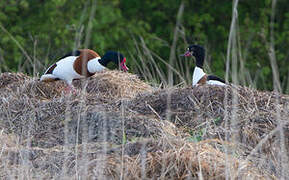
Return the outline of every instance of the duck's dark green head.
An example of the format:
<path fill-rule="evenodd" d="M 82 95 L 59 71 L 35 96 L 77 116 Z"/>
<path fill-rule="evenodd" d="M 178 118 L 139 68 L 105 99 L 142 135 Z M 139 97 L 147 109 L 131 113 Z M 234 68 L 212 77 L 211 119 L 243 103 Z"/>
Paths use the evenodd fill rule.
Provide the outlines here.
<path fill-rule="evenodd" d="M 100 61 L 99 60 L 100 64 L 101 64 L 106 67 L 109 62 L 113 62 L 118 66 L 122 69 L 120 70 L 126 71 L 124 72 L 128 71 L 128 69 L 125 63 L 126 61 L 126 59 L 121 53 L 112 51 L 107 51 L 109 52 L 106 52 L 104 56 L 103 55 Z"/>
<path fill-rule="evenodd" d="M 190 45 L 187 49 L 187 51 L 182 55 L 180 56 L 191 57 L 189 56 L 194 56 L 196 59 L 196 66 L 200 67 L 201 68 L 203 67 L 205 56 L 205 50 L 202 46 L 198 45 Z"/>

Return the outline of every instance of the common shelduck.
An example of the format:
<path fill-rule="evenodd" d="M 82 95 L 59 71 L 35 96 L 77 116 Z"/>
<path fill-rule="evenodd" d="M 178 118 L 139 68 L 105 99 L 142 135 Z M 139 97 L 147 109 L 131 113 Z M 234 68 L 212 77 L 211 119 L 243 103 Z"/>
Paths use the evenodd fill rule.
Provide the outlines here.
<path fill-rule="evenodd" d="M 99 72 L 105 69 L 109 62 L 113 62 L 118 66 L 124 71 L 129 71 L 125 63 L 126 59 L 122 54 L 118 52 L 110 51 L 106 52 L 104 56 L 100 57 L 95 51 L 88 49 L 80 49 L 82 50 L 77 50 L 69 53 L 64 56 L 58 61 L 49 67 L 41 77 L 40 80 L 45 82 L 59 80 L 64 80 L 68 85 L 68 90 L 74 90 L 72 84 L 73 80 L 92 76 L 97 72 Z"/>
<path fill-rule="evenodd" d="M 205 84 L 219 85 L 223 86 L 227 85 L 224 80 L 216 76 L 212 75 L 208 75 L 203 71 L 203 67 L 205 56 L 205 50 L 202 46 L 198 45 L 190 45 L 185 53 L 186 54 L 180 55 L 187 57 L 194 56 L 196 60 L 196 65 L 194 69 L 192 83 L 193 86 Z"/>

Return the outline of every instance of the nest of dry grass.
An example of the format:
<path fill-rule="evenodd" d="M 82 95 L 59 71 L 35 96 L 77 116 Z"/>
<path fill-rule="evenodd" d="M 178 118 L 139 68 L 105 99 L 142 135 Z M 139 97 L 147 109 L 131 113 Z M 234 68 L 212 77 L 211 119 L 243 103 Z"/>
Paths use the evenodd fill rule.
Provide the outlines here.
<path fill-rule="evenodd" d="M 106 70 L 96 74 L 92 77 L 86 79 L 80 80 L 74 80 L 73 84 L 80 92 L 85 87 L 85 92 L 92 96 L 92 97 L 101 99 L 106 102 L 117 99 L 124 98 L 133 98 L 138 95 L 147 92 L 152 92 L 154 88 L 142 81 L 135 75 L 118 71 L 110 71 Z M 67 86 L 63 81 L 45 82 L 41 82 L 36 78 L 32 78 L 22 73 L 2 73 L 0 77 L 0 94 L 4 96 L 21 96 L 25 95 L 31 98 L 35 98 L 44 100 L 51 99 L 56 97 L 60 97 L 64 90 Z"/>
<path fill-rule="evenodd" d="M 10 84 L 17 82 L 23 82 L 25 80 L 30 78 L 30 77 L 22 73 L 16 73 L 4 72 L 6 73 L 1 73 L 0 76 L 0 88 L 3 88 Z"/>
<path fill-rule="evenodd" d="M 118 102 L 120 98 L 131 98 L 142 92 L 151 91 L 153 88 L 140 80 L 134 75 L 115 71 L 105 71 L 87 80 L 83 83 L 87 86 L 82 86 L 80 79 L 74 83 L 77 88 L 87 88 L 83 93 L 79 91 L 77 95 L 68 96 L 62 93 L 66 85 L 63 81 L 59 81 L 48 83 L 41 82 L 34 78 L 29 77 L 23 74 L 4 73 L 2 80 L 7 81 L 5 87 L 0 89 L 1 98 L 0 101 L 0 115 L 1 119 L 0 128 L 3 128 L 6 133 L 14 133 L 23 138 L 32 142 L 32 146 L 46 147 L 50 147 L 58 145 L 63 145 L 65 141 L 65 136 L 70 136 L 66 141 L 68 143 L 81 143 L 84 138 L 89 142 L 94 141 L 106 141 L 114 143 L 121 143 L 123 138 L 123 124 L 125 127 L 125 131 L 128 141 L 132 138 L 152 136 L 157 133 L 161 133 L 160 128 L 164 122 L 159 122 L 150 117 L 127 115 L 125 116 L 119 112 L 109 112 L 105 111 L 105 103 L 116 99 Z M 83 131 L 87 131 L 83 136 Z M 107 133 L 105 138 L 102 136 Z M 120 109 L 112 109 L 116 111 Z"/>
<path fill-rule="evenodd" d="M 4 73 L 0 75 L 2 85 L 0 89 L 0 126 L 1 138 L 0 147 L 2 154 L 0 158 L 0 178 L 5 178 L 23 171 L 31 173 L 31 178 L 49 177 L 53 178 L 66 177 L 82 177 L 118 179 L 123 176 L 129 179 L 159 178 L 173 179 L 172 178 L 184 179 L 189 177 L 209 179 L 223 179 L 228 176 L 240 179 L 256 179 L 280 177 L 289 173 L 284 165 L 284 157 L 289 157 L 288 151 L 289 147 L 289 96 L 271 92 L 261 92 L 250 88 L 240 87 L 199 86 L 194 88 L 176 88 L 157 90 L 139 79 L 135 75 L 116 71 L 104 71 L 88 79 L 74 81 L 74 86 L 80 91 L 75 95 L 67 96 L 62 92 L 66 85 L 63 81 L 44 83 L 23 74 Z M 280 153 L 281 146 L 286 149 L 285 155 Z M 228 156 L 231 161 L 225 161 Z M 269 172 L 275 176 L 268 176 Z"/>
<path fill-rule="evenodd" d="M 145 96 L 140 96 L 132 100 L 128 105 L 128 109 L 143 115 L 154 115 L 162 119 L 166 119 L 169 113 L 170 120 L 180 128 L 189 133 L 198 140 L 215 138 L 222 139 L 227 139 L 234 142 L 243 152 L 244 157 L 254 160 L 257 165 L 265 169 L 269 169 L 273 174 L 280 174 L 281 167 L 280 162 L 284 155 L 289 157 L 289 151 L 285 150 L 285 154 L 280 154 L 279 151 L 282 146 L 289 150 L 289 138 L 281 140 L 281 136 L 289 137 L 289 95 L 284 95 L 273 92 L 263 92 L 248 88 L 231 86 L 225 87 L 205 85 L 192 88 L 179 88 L 161 90 Z M 282 124 L 282 135 L 280 136 L 280 124 Z M 264 161 L 264 155 L 268 158 Z"/>
<path fill-rule="evenodd" d="M 91 94 L 100 94 L 106 99 L 132 98 L 136 97 L 138 95 L 145 93 L 149 93 L 153 91 L 154 89 L 153 87 L 142 81 L 135 75 L 114 70 L 115 71 L 111 71 L 105 70 L 105 71 L 98 73 L 96 73 L 93 77 L 89 78 L 88 77 L 88 81 L 83 83 L 84 85 L 87 84 L 86 89 L 87 92 Z M 81 88 L 81 82 L 79 81 L 75 81 L 74 84 L 76 87 Z"/>
<path fill-rule="evenodd" d="M 67 149 L 57 148 L 48 149 L 23 147 L 13 148 L 6 148 L 3 153 L 5 155 L 0 158 L 1 165 L 4 165 L 10 169 L 5 172 L 1 171 L 4 168 L 0 168 L 1 175 L 8 174 L 22 168 L 25 172 L 24 166 L 29 173 L 29 177 L 33 179 L 38 177 L 55 178 L 63 177 L 68 178 L 74 178 L 78 176 L 85 177 L 91 179 L 120 179 L 121 177 L 125 179 L 155 179 L 159 178 L 172 179 L 202 178 L 207 179 L 225 179 L 229 177 L 233 179 L 276 179 L 274 176 L 261 172 L 251 163 L 240 159 L 230 154 L 226 155 L 215 147 L 218 144 L 223 143 L 217 140 L 203 141 L 196 143 L 192 143 L 179 139 L 169 139 L 166 137 L 161 137 L 158 141 L 150 139 L 140 141 L 129 145 L 135 152 L 129 155 L 126 151 L 126 144 L 124 152 L 120 151 L 111 150 L 108 146 L 93 144 L 80 145 L 76 148 L 65 148 Z M 30 164 L 22 164 L 22 156 L 28 156 Z"/>
<path fill-rule="evenodd" d="M 188 143 L 180 140 L 177 142 L 171 140 L 169 145 L 163 142 L 157 144 L 158 148 L 157 151 L 147 153 L 143 160 L 140 155 L 130 157 L 126 156 L 124 159 L 124 176 L 130 179 L 141 179 L 145 178 L 154 179 L 160 178 L 171 179 L 204 178 L 205 179 L 226 179 L 226 176 L 235 179 L 266 179 L 263 177 L 271 177 L 267 174 L 262 174 L 251 164 L 238 159 L 229 154 L 227 163 L 226 160 L 226 155 L 209 144 L 215 141 L 203 141 L 196 143 Z M 121 159 L 117 159 L 113 158 L 109 159 L 109 163 L 112 167 L 109 176 L 117 179 L 121 177 L 121 173 L 117 172 L 112 173 L 114 169 L 121 169 Z M 167 141 L 167 139 L 162 139 L 162 141 Z M 275 178 L 272 175 L 271 178 Z"/>
<path fill-rule="evenodd" d="M 154 92 L 150 94 L 144 94 L 135 98 L 128 103 L 128 108 L 142 114 L 157 114 L 163 118 L 165 118 L 169 114 L 174 118 L 179 118 L 180 125 L 190 126 L 189 122 L 196 115 L 206 117 L 214 116 L 215 117 L 224 117 L 225 111 L 231 115 L 233 111 L 237 111 L 238 114 L 244 115 L 248 113 L 240 113 L 248 111 L 253 114 L 257 111 L 261 111 L 271 113 L 273 116 L 276 111 L 276 102 L 281 108 L 281 113 L 289 113 L 286 110 L 289 104 L 289 95 L 282 95 L 272 92 L 263 92 L 244 87 L 232 87 L 230 86 L 226 87 L 206 85 L 193 88 L 189 87 L 185 88 L 175 88 L 160 90 Z M 236 102 L 232 101 L 236 98 Z M 189 117 L 186 116 L 188 112 Z"/>
<path fill-rule="evenodd" d="M 214 123 L 214 125 L 223 126 L 228 122 L 227 126 L 237 126 L 242 130 L 251 129 L 255 126 L 254 132 L 261 138 L 263 134 L 275 128 L 280 121 L 283 122 L 284 128 L 288 130 L 289 102 L 289 95 L 283 95 L 272 92 L 263 92 L 244 87 L 225 87 L 205 85 L 192 88 L 179 88 L 167 89 L 156 91 L 150 94 L 139 96 L 131 100 L 127 104 L 127 109 L 143 115 L 151 115 L 165 120 L 169 116 L 171 121 L 178 126 L 192 128 L 198 127 L 201 123 L 206 122 Z"/>
<path fill-rule="evenodd" d="M 75 99 L 69 102 L 68 104 L 65 98 L 55 100 L 51 102 L 32 99 L 23 96 L 22 98 L 13 100 L 13 104 L 2 101 L 0 108 L 0 115 L 3 119 L 1 120 L 0 127 L 3 129 L 5 133 L 12 133 L 17 135 L 22 138 L 30 141 L 32 147 L 43 147 L 47 148 L 59 145 L 64 145 L 65 143 L 74 144 L 85 142 L 107 142 L 115 144 L 120 144 L 125 141 L 129 141 L 135 139 L 149 137 L 156 137 L 161 136 L 165 132 L 169 132 L 173 135 L 177 133 L 175 126 L 172 123 L 164 121 L 159 121 L 153 118 L 145 116 L 136 116 L 133 114 L 105 111 L 104 107 L 100 105 L 86 105 L 79 99 Z M 9 101 L 9 99 L 5 99 L 5 101 Z M 6 112 L 15 112 L 13 113 L 8 113 Z"/>

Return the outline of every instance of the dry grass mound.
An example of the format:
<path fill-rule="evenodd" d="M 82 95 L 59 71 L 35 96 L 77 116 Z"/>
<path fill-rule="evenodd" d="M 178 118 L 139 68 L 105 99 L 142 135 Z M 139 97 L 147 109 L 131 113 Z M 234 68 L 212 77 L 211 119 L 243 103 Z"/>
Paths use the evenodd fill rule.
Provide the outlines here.
<path fill-rule="evenodd" d="M 89 94 L 93 97 L 101 99 L 108 102 L 108 101 L 121 98 L 133 98 L 141 93 L 150 92 L 154 90 L 151 86 L 147 84 L 142 81 L 135 75 L 118 71 L 112 71 L 106 70 L 96 74 L 92 77 L 81 80 L 74 80 L 73 85 L 79 90 L 78 95 L 82 88 L 87 88 L 85 92 Z M 2 73 L 0 77 L 0 94 L 4 96 L 21 96 L 25 95 L 31 98 L 35 98 L 44 100 L 47 99 L 51 99 L 56 97 L 60 97 L 63 92 L 64 95 L 64 90 L 67 86 L 64 81 L 44 82 L 40 82 L 37 78 L 32 78 L 24 74 L 20 73 Z"/>
<path fill-rule="evenodd" d="M 229 126 L 237 126 L 242 129 L 250 129 L 256 127 L 260 127 L 253 130 L 261 137 L 267 128 L 269 132 L 273 129 L 282 121 L 284 128 L 288 128 L 289 104 L 289 95 L 283 95 L 272 92 L 263 92 L 244 87 L 226 87 L 205 85 L 192 88 L 178 88 L 161 90 L 153 92 L 153 93 L 140 96 L 132 100 L 127 103 L 127 109 L 143 115 L 153 115 L 162 119 L 169 117 L 177 126 L 182 127 L 195 128 L 204 122 L 213 123 L 216 125 L 225 125 L 226 120 Z"/>
<path fill-rule="evenodd" d="M 0 107 L 0 115 L 2 119 L 0 122 L 0 126 L 4 131 L 6 133 L 12 133 L 21 137 L 24 143 L 29 140 L 32 147 L 50 147 L 67 144 L 75 144 L 84 142 L 108 142 L 114 144 L 118 144 L 135 139 L 147 137 L 159 137 L 165 132 L 170 132 L 172 135 L 176 133 L 176 129 L 172 123 L 164 121 L 160 121 L 146 116 L 135 116 L 134 114 L 128 113 L 123 114 L 119 112 L 113 112 L 105 111 L 104 107 L 100 105 L 93 105 L 83 104 L 82 99 L 75 99 L 68 102 L 65 98 L 61 99 L 55 99 L 51 102 L 47 101 L 42 101 L 25 97 L 13 100 L 13 104 L 5 101 L 10 100 L 8 99 L 3 100 Z"/>
<path fill-rule="evenodd" d="M 216 138 L 223 140 L 226 139 L 236 144 L 243 152 L 244 157 L 254 160 L 256 165 L 266 169 L 270 169 L 272 173 L 280 175 L 282 169 L 288 169 L 285 162 L 285 166 L 280 163 L 284 157 L 289 157 L 289 118 L 289 96 L 271 92 L 263 92 L 244 87 L 225 87 L 204 85 L 192 88 L 162 90 L 145 96 L 140 96 L 132 100 L 128 105 L 129 111 L 135 111 L 143 115 L 154 115 L 163 119 L 169 116 L 171 121 L 186 132 L 190 133 L 194 139 L 198 140 Z M 284 147 L 284 153 L 280 153 L 281 147 Z M 289 175 L 289 170 L 283 171 Z M 263 160 L 266 155 L 266 161 Z"/>
<path fill-rule="evenodd" d="M 58 97 L 60 97 L 65 87 L 66 86 L 64 82 L 60 81 L 56 81 L 55 83 L 47 83 L 41 82 L 36 79 L 31 79 L 31 78 L 21 82 L 15 82 L 8 85 L 4 88 L 0 89 L 0 94 L 5 97 L 12 97 L 17 98 L 22 96 L 26 96 L 30 98 L 35 98 L 41 100 L 46 100 Z"/>
<path fill-rule="evenodd" d="M 226 154 L 217 149 L 215 145 L 223 143 L 217 140 L 203 141 L 196 143 L 192 143 L 179 139 L 170 139 L 163 137 L 157 141 L 153 140 L 145 140 L 130 144 L 131 149 L 134 145 L 138 152 L 134 155 L 129 155 L 124 151 L 111 151 L 110 148 L 104 145 L 88 144 L 79 146 L 76 148 L 69 148 L 63 149 L 59 148 L 47 149 L 37 148 L 19 147 L 15 149 L 8 148 L 4 148 L 3 154 L 0 158 L 1 166 L 6 166 L 6 172 L 0 166 L 0 173 L 3 178 L 9 176 L 9 174 L 17 174 L 26 173 L 30 179 L 44 178 L 69 178 L 84 177 L 90 179 L 159 179 L 157 178 L 172 179 L 203 178 L 204 179 L 225 179 L 229 177 L 233 179 L 276 179 L 275 177 L 264 172 L 261 173 L 253 164 L 235 157 L 231 154 Z M 125 150 L 127 145 L 124 145 Z"/>
<path fill-rule="evenodd" d="M 22 82 L 27 79 L 31 78 L 30 77 L 22 73 L 16 73 L 4 72 L 6 73 L 1 73 L 0 76 L 0 88 L 3 88 L 10 84 L 16 82 L 20 82 L 18 81 Z"/>
<path fill-rule="evenodd" d="M 128 104 L 128 108 L 142 114 L 157 114 L 163 118 L 165 118 L 169 114 L 175 118 L 179 118 L 180 125 L 190 125 L 188 121 L 191 121 L 196 115 L 206 117 L 214 116 L 215 117 L 224 117 L 225 112 L 232 114 L 233 110 L 243 111 L 243 112 L 248 111 L 253 114 L 257 111 L 262 111 L 271 113 L 276 112 L 276 103 L 282 108 L 280 113 L 289 113 L 286 110 L 289 105 L 289 95 L 282 95 L 272 92 L 263 92 L 244 87 L 232 87 L 230 86 L 226 87 L 205 85 L 193 88 L 189 87 L 185 88 L 173 88 L 156 91 L 152 93 L 139 96 L 132 100 Z M 236 102 L 232 101 L 236 98 Z"/>
<path fill-rule="evenodd" d="M 0 101 L 0 118 L 1 116 L 0 127 L 7 133 L 14 133 L 26 140 L 32 141 L 32 146 L 45 147 L 52 147 L 58 145 L 62 145 L 65 143 L 80 143 L 84 140 L 92 142 L 106 141 L 117 144 L 122 143 L 124 134 L 127 141 L 133 138 L 154 136 L 162 133 L 162 129 L 164 122 L 157 121 L 153 118 L 142 116 L 135 116 L 128 112 L 124 114 L 120 112 L 120 109 L 110 108 L 105 107 L 105 103 L 112 100 L 116 100 L 121 103 L 120 98 L 131 98 L 142 92 L 152 91 L 154 89 L 140 80 L 134 75 L 127 73 L 112 71 L 105 71 L 85 80 L 84 84 L 87 91 L 78 93 L 70 96 L 65 95 L 62 90 L 67 86 L 63 81 L 59 81 L 47 83 L 41 82 L 36 79 L 31 78 L 23 74 L 18 74 L 8 73 L 4 74 L 2 79 L 7 80 L 5 87 L 0 89 L 1 98 Z M 75 82 L 76 88 L 82 88 L 80 79 Z M 17 78 L 19 81 L 11 82 Z M 108 112 L 107 109 L 113 109 Z M 65 139 L 66 135 L 70 137 Z"/>
<path fill-rule="evenodd" d="M 74 95 L 67 95 L 62 92 L 66 85 L 63 81 L 44 83 L 23 74 L 3 73 L 0 77 L 3 81 L 0 90 L 0 179 L 7 178 L 19 178 L 39 179 L 46 177 L 57 179 L 62 178 L 88 177 L 92 179 L 117 179 L 121 178 L 132 179 L 160 178 L 171 179 L 175 178 L 184 179 L 191 177 L 209 179 L 223 179 L 227 176 L 240 179 L 250 179 L 275 178 L 266 174 L 270 173 L 279 178 L 289 174 L 287 157 L 289 157 L 289 96 L 271 92 L 261 92 L 250 88 L 229 86 L 225 87 L 204 85 L 193 88 L 176 88 L 157 90 L 143 82 L 134 75 L 117 71 L 104 71 L 86 79 L 74 81 L 74 85 L 79 91 Z"/>
<path fill-rule="evenodd" d="M 64 82 L 60 81 L 57 81 L 52 84 L 53 83 L 48 83 L 40 82 L 39 79 L 30 77 L 22 73 L 2 73 L 0 76 L 1 81 L 0 81 L 3 85 L 0 89 L 0 93 L 2 97 L 10 98 L 14 97 L 16 99 L 20 98 L 18 97 L 26 96 L 30 98 L 35 98 L 43 100 L 51 99 L 52 98 L 59 97 L 66 86 Z"/>
<path fill-rule="evenodd" d="M 86 91 L 90 94 L 99 94 L 105 99 L 110 99 L 129 98 L 133 98 L 140 94 L 148 92 L 152 92 L 154 90 L 153 87 L 142 81 L 135 75 L 128 73 L 121 72 L 116 70 L 112 71 L 105 70 L 105 71 L 98 73 L 97 73 L 92 77 L 87 79 L 88 81 L 83 83 L 84 87 L 86 87 Z M 79 81 L 74 81 L 74 85 L 79 88 L 81 88 L 81 81 L 77 80 Z"/>
<path fill-rule="evenodd" d="M 178 142 L 172 141 L 168 141 L 173 144 L 168 145 L 159 143 L 157 145 L 159 148 L 154 152 L 149 152 L 143 156 L 139 155 L 131 157 L 125 156 L 123 159 L 124 172 L 121 172 L 122 161 L 121 157 L 115 158 L 114 156 L 108 158 L 108 164 L 110 167 L 105 174 L 100 174 L 107 178 L 112 178 L 117 179 L 123 176 L 129 179 L 156 179 L 160 178 L 169 179 L 186 179 L 190 178 L 203 179 L 226 179 L 226 177 L 230 177 L 232 179 L 263 179 L 270 178 L 274 179 L 274 177 L 263 172 L 262 174 L 251 164 L 234 157 L 232 155 L 228 155 L 228 160 L 226 163 L 226 155 L 208 143 L 208 141 L 203 141 L 196 143 L 188 143 L 178 139 Z M 102 177 L 95 173 L 94 176 Z M 102 163 L 98 161 L 95 165 Z M 167 141 L 167 139 L 162 139 L 163 141 Z"/>

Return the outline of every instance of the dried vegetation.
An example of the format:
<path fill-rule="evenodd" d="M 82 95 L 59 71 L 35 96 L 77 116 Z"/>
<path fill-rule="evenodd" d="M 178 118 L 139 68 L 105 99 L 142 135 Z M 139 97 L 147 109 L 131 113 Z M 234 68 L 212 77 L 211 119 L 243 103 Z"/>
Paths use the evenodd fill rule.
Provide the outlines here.
<path fill-rule="evenodd" d="M 69 178 L 86 177 L 90 179 L 155 179 L 159 178 L 172 179 L 202 178 L 207 179 L 225 179 L 229 177 L 233 179 L 275 179 L 288 175 L 289 123 L 289 96 L 271 92 L 262 92 L 248 88 L 236 86 L 221 87 L 215 86 L 207 86 L 161 89 L 154 88 L 138 79 L 135 75 L 114 71 L 105 71 L 85 80 L 75 80 L 74 85 L 78 90 L 76 95 L 68 95 L 63 93 L 66 85 L 61 81 L 44 83 L 23 74 L 5 73 L 0 74 L 0 174 L 0 179 L 19 178 L 29 179 L 50 178 Z"/>

